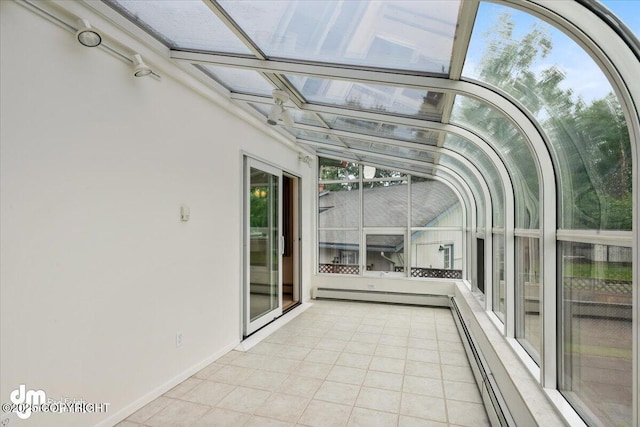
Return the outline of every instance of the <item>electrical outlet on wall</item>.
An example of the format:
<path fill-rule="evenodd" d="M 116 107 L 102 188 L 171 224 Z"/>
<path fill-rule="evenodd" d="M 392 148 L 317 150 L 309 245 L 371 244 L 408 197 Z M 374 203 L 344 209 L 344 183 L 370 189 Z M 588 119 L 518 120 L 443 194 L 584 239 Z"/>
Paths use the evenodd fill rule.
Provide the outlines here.
<path fill-rule="evenodd" d="M 181 347 L 183 344 L 183 333 L 181 332 L 177 332 L 176 335 L 176 348 Z"/>
<path fill-rule="evenodd" d="M 367 286 L 369 290 L 375 289 L 375 285 L 373 284 L 368 284 Z"/>

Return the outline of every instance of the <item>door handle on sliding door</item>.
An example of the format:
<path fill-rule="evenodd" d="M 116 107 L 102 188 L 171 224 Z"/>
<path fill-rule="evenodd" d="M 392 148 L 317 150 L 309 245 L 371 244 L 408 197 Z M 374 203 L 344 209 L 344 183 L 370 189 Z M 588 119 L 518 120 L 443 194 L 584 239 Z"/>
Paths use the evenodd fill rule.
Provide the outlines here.
<path fill-rule="evenodd" d="M 284 236 L 280 236 L 280 255 L 284 255 L 285 251 L 285 241 Z"/>

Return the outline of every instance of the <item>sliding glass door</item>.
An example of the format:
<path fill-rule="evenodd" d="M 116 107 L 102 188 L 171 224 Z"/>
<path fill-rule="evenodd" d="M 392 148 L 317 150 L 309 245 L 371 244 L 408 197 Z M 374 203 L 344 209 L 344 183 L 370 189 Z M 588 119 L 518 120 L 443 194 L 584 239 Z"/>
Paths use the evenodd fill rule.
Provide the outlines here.
<path fill-rule="evenodd" d="M 244 293 L 244 334 L 246 337 L 282 314 L 282 232 L 281 196 L 282 174 L 280 170 L 246 157 L 245 162 L 245 209 L 244 228 L 245 270 Z"/>

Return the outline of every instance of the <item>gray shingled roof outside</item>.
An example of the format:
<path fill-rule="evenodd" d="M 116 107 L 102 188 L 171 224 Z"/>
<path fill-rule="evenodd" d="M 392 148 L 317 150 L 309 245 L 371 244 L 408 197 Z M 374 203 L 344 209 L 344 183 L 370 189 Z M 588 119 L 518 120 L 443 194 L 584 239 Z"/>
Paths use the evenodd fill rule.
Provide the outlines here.
<path fill-rule="evenodd" d="M 365 218 L 365 227 L 406 227 L 407 221 L 407 185 L 394 185 L 383 187 L 367 188 L 366 183 L 363 191 Z M 450 188 L 438 181 L 430 180 L 411 184 L 413 208 L 412 213 L 412 227 L 418 227 L 427 226 L 459 201 Z M 356 189 L 351 191 L 330 191 L 320 195 L 319 202 L 319 224 L 320 228 L 358 227 L 359 219 L 359 193 Z M 359 242 L 358 232 L 324 231 L 320 235 L 320 247 L 351 249 L 357 249 Z M 402 238 L 390 236 L 386 237 L 379 236 L 374 238 L 376 250 L 395 251 L 401 250 L 403 246 Z"/>

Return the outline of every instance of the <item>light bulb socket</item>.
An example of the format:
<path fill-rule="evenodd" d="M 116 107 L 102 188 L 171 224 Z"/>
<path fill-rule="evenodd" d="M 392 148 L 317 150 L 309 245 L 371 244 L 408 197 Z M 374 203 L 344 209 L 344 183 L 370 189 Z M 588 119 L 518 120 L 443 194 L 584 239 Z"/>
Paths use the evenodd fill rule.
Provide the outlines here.
<path fill-rule="evenodd" d="M 78 19 L 78 29 L 76 33 L 76 38 L 81 45 L 88 47 L 95 47 L 99 46 L 102 42 L 102 37 L 96 30 L 92 28 L 88 21 L 84 19 Z"/>
<path fill-rule="evenodd" d="M 144 77 L 152 74 L 152 69 L 143 62 L 141 55 L 137 54 L 133 54 L 133 63 L 134 67 L 133 74 L 136 77 Z"/>

